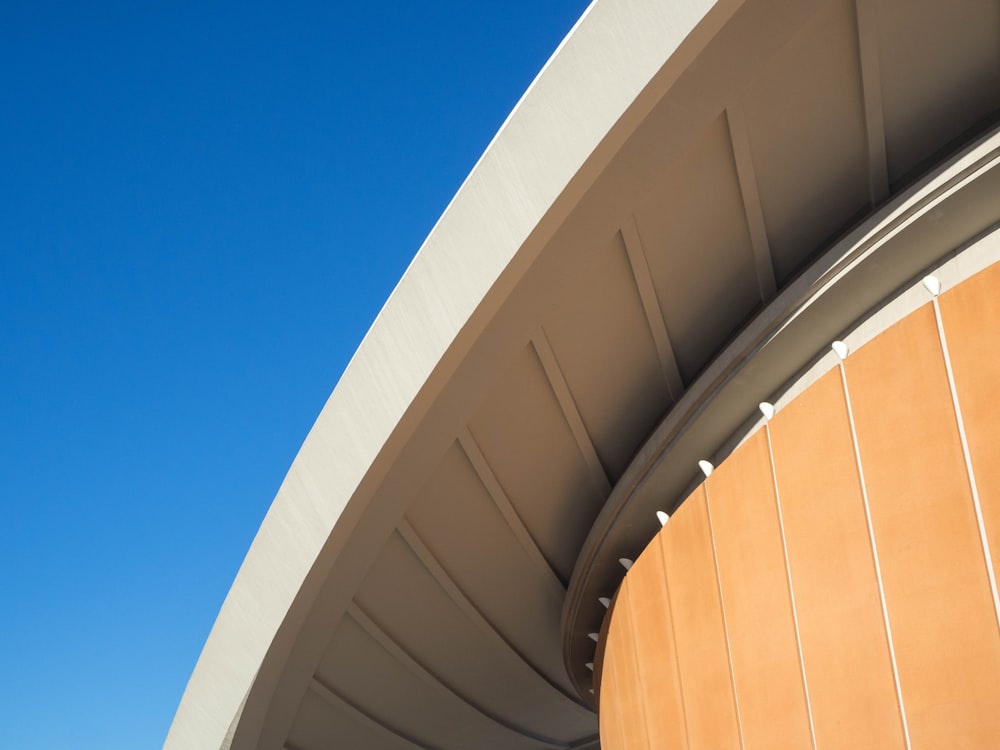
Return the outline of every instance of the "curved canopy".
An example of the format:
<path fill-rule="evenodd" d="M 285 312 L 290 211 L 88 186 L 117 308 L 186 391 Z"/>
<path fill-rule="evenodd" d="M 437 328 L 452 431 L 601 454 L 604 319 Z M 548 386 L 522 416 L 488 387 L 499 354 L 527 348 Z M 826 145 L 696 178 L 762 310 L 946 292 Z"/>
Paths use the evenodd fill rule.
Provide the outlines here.
<path fill-rule="evenodd" d="M 881 207 L 903 199 L 908 185 L 993 125 L 1000 102 L 1000 7 L 992 0 L 825 0 L 813 3 L 763 1 L 596 0 L 537 78 L 440 219 L 361 345 L 301 449 L 237 576 L 180 704 L 165 747 L 318 750 L 327 746 L 528 748 L 597 746 L 597 727 L 583 654 L 602 612 L 586 582 L 593 567 L 614 565 L 615 549 L 599 540 L 638 523 L 619 513 L 626 490 L 615 489 L 615 513 L 603 512 L 615 486 L 630 482 L 648 436 L 711 377 L 719 354 L 835 243 Z M 980 213 L 959 216 L 961 230 L 944 238 L 951 248 L 998 218 Z M 706 432 L 720 443 L 730 434 L 718 424 Z"/>

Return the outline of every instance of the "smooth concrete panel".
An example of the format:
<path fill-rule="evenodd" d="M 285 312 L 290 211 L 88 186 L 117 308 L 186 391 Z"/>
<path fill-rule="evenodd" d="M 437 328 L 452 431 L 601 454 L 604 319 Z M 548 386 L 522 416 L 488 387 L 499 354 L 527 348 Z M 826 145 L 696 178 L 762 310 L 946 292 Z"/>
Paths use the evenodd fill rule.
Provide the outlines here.
<path fill-rule="evenodd" d="M 729 640 L 745 750 L 799 749 L 811 746 L 810 728 L 779 521 L 765 433 L 760 430 L 725 461 L 707 480 L 708 504 L 718 563 L 720 584 Z"/>
<path fill-rule="evenodd" d="M 544 329 L 594 447 L 612 481 L 617 481 L 637 449 L 636 441 L 650 432 L 670 403 L 669 394 L 633 274 L 621 236 L 617 233 L 610 241 L 588 255 L 582 253 L 577 267 L 568 270 L 561 289 L 552 293 L 566 295 L 567 300 L 554 309 L 544 321 Z"/>
<path fill-rule="evenodd" d="M 678 669 L 671 613 L 662 550 L 665 535 L 658 534 L 635 563 L 629 574 L 627 584 L 632 634 L 643 693 L 647 701 L 646 722 L 650 748 L 667 748 L 682 750 L 687 747 L 682 691 Z"/>
<path fill-rule="evenodd" d="M 769 426 L 774 467 L 782 516 L 817 747 L 883 750 L 906 747 L 874 561 L 840 370 L 835 367 L 774 417 Z"/>
<path fill-rule="evenodd" d="M 1000 639 L 941 349 L 932 307 L 927 304 L 848 358 L 845 365 L 874 530 L 912 748 L 994 748 L 1000 740 Z"/>
<path fill-rule="evenodd" d="M 727 648 L 726 636 L 705 493 L 703 485 L 680 507 L 666 527 L 662 530 L 664 558 L 671 601 L 680 676 L 683 692 L 689 747 L 693 750 L 726 750 L 740 748 L 741 744 Z"/>
<path fill-rule="evenodd" d="M 997 416 L 998 388 L 1000 381 L 1000 300 L 1000 264 L 995 264 L 940 296 L 940 311 L 949 351 L 957 395 L 962 413 L 970 456 L 976 481 L 995 576 L 1000 575 L 1000 450 L 1000 420 Z"/>
<path fill-rule="evenodd" d="M 841 0 L 814 2 L 815 15 L 778 51 L 743 93 L 753 164 L 776 279 L 781 286 L 803 265 L 803 248 L 821 246 L 841 229 L 846 218 L 856 214 L 868 203 L 868 167 L 854 3 Z"/>
<path fill-rule="evenodd" d="M 682 380 L 689 384 L 715 355 L 709 342 L 726 339 L 743 324 L 761 300 L 754 267 L 753 247 L 746 221 L 726 118 L 720 114 L 689 146 L 685 155 L 664 172 L 665 181 L 659 192 L 649 194 L 635 212 L 637 228 Z M 683 289 L 678 287 L 678 279 L 684 279 Z M 673 248 L 685 248 L 686 252 L 675 252 Z M 723 297 L 727 304 L 717 303 Z"/>
<path fill-rule="evenodd" d="M 574 716 L 572 704 L 562 699 L 535 669 L 513 650 L 491 624 L 478 619 L 476 607 L 463 603 L 464 596 L 440 570 L 439 563 L 421 551 L 419 538 L 408 532 L 391 535 L 355 596 L 354 603 L 372 620 L 392 643 L 414 659 L 440 682 L 473 706 L 489 706 L 491 713 L 510 725 L 545 737 L 549 720 Z M 570 730 L 555 737 L 569 740 L 587 728 L 582 719 Z M 416 718 L 434 725 L 441 713 L 421 712 Z M 434 732 L 423 735 L 429 741 L 434 738 Z M 453 658 L 450 653 L 460 653 L 464 658 Z"/>
<path fill-rule="evenodd" d="M 529 532 L 562 580 L 569 580 L 579 548 L 600 508 L 601 500 L 593 486 L 587 465 L 535 349 L 529 344 L 524 347 L 507 373 L 503 374 L 492 391 L 485 396 L 479 409 L 468 425 L 485 458 Z"/>
<path fill-rule="evenodd" d="M 889 175 L 893 182 L 902 181 L 930 155 L 966 130 L 995 115 L 1000 89 L 1000 51 L 996 43 L 1000 26 L 1000 5 L 994 0 L 951 0 L 945 3 L 937 0 L 864 0 L 875 4 L 882 100 Z"/>
<path fill-rule="evenodd" d="M 477 473 L 467 455 L 456 440 L 449 449 L 427 483 L 420 490 L 407 512 L 407 518 L 416 534 L 480 614 L 521 654 L 550 680 L 568 692 L 572 690 L 562 664 L 557 630 L 563 596 L 541 554 L 532 555 L 525 547 L 524 540 L 513 530 Z M 504 566 L 496 564 L 497 560 L 505 560 Z"/>
<path fill-rule="evenodd" d="M 301 750 L 322 750 L 329 747 L 334 743 L 342 747 L 362 747 L 368 750 L 415 750 L 420 746 L 404 736 L 384 727 L 331 693 L 332 700 L 323 698 L 320 694 L 311 689 L 304 695 L 286 745 Z"/>

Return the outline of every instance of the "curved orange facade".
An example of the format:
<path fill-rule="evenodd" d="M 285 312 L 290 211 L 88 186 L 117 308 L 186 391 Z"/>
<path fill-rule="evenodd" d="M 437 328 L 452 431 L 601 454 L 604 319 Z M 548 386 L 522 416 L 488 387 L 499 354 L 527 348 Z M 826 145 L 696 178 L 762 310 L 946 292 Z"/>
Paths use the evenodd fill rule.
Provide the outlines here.
<path fill-rule="evenodd" d="M 677 748 L 979 748 L 1000 746 L 1000 611 L 995 580 L 1000 544 L 1000 307 L 1000 263 L 963 282 L 896 323 L 827 372 L 739 446 L 688 499 L 637 560 L 620 588 L 607 632 L 599 685 L 601 742 L 605 750 Z"/>

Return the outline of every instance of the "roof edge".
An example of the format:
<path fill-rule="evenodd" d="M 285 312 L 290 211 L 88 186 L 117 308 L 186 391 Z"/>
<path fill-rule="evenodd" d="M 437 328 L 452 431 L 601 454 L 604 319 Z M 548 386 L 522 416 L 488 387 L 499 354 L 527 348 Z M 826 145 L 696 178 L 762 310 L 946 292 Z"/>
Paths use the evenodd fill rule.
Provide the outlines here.
<path fill-rule="evenodd" d="M 169 750 L 220 748 L 238 724 L 256 724 L 235 733 L 257 738 L 276 683 L 272 669 L 264 685 L 263 664 L 284 658 L 274 646 L 281 628 L 299 629 L 311 603 L 302 593 L 308 577 L 327 574 L 315 565 L 336 527 L 355 524 L 369 496 L 359 496 L 358 488 L 392 460 L 389 438 L 412 429 L 434 396 L 567 213 L 654 104 L 742 2 L 699 0 L 595 0 L 529 87 L 440 218 L 364 338 L 299 451 L 244 560 L 211 631 L 183 695 L 163 747 Z"/>

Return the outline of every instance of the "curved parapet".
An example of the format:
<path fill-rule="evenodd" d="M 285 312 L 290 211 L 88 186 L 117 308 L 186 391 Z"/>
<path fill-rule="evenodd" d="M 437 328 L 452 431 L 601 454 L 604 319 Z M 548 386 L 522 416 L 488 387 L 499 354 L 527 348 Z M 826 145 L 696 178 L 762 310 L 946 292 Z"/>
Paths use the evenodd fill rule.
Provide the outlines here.
<path fill-rule="evenodd" d="M 605 750 L 639 747 L 835 746 L 914 747 L 988 747 L 1000 742 L 1000 720 L 994 708 L 1000 701 L 1000 606 L 995 579 L 1000 566 L 1000 479 L 993 453 L 1000 425 L 994 406 L 1000 354 L 981 345 L 999 337 L 1000 236 L 995 233 L 971 250 L 973 270 L 985 259 L 995 264 L 941 293 L 941 277 L 929 276 L 838 347 L 776 408 L 764 408 L 765 420 L 700 485 L 635 562 L 617 596 L 601 663 L 601 740 Z M 951 279 L 971 270 L 954 261 L 944 272 Z"/>
<path fill-rule="evenodd" d="M 621 558 L 634 559 L 659 527 L 656 512 L 673 513 L 704 473 L 698 462 L 716 465 L 762 416 L 757 404 L 777 398 L 817 357 L 830 356 L 829 345 L 899 289 L 1000 221 L 1000 131 L 984 137 L 899 194 L 815 260 L 735 337 L 687 390 L 639 450 L 610 495 L 584 543 L 568 591 L 563 617 L 563 647 L 569 673 L 582 674 L 581 689 L 585 688 L 587 676 L 574 667 L 589 660 L 592 649 L 581 636 L 594 628 L 604 614 L 596 599 L 614 593 L 622 578 Z"/>

